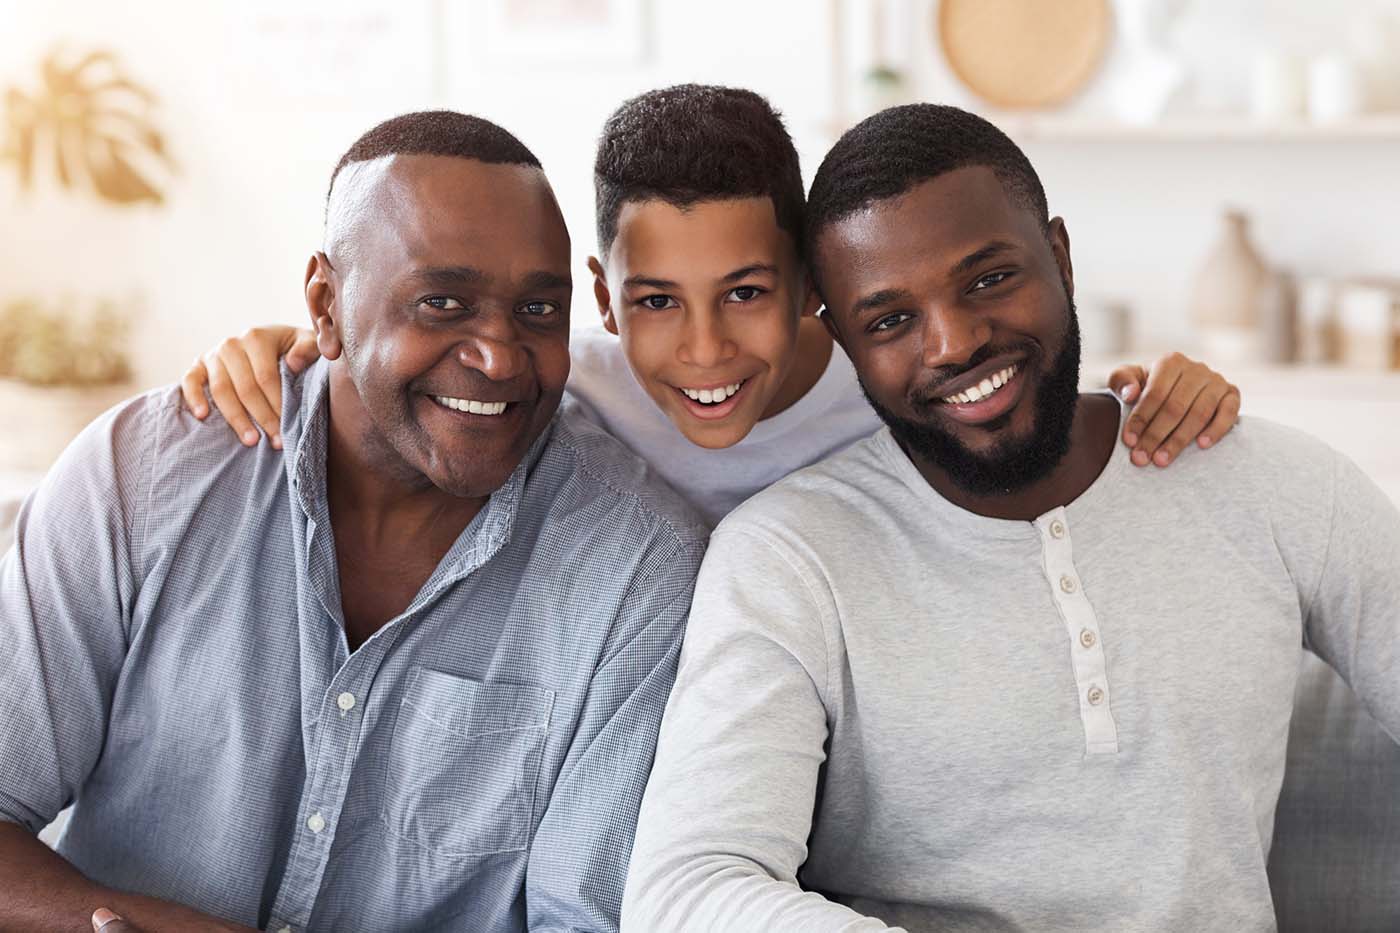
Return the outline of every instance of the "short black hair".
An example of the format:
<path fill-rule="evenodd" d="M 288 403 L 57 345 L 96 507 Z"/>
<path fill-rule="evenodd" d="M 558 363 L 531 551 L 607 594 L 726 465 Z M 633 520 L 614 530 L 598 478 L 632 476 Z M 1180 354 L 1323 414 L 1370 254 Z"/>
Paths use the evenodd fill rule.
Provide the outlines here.
<path fill-rule="evenodd" d="M 498 125 L 480 117 L 447 110 L 434 110 L 406 113 L 380 123 L 365 133 L 341 156 L 331 176 L 330 189 L 343 168 L 350 164 L 374 160 L 385 156 L 413 154 L 451 156 L 498 164 L 514 164 L 542 168 L 538 159 L 518 138 Z"/>
<path fill-rule="evenodd" d="M 601 254 L 605 257 L 617 235 L 617 220 L 623 206 L 630 201 L 659 200 L 684 208 L 701 201 L 766 196 L 772 200 L 778 226 L 789 234 L 799 255 L 803 245 L 804 189 L 797 152 L 778 112 L 763 96 L 748 90 L 712 85 L 684 84 L 646 92 L 624 102 L 606 121 L 599 142 L 594 169 L 597 237 Z"/>
<path fill-rule="evenodd" d="M 873 203 L 905 193 L 918 184 L 962 167 L 983 166 L 993 170 L 1013 202 L 1034 214 L 1046 232 L 1049 228 L 1048 204 L 1040 179 L 1024 153 L 1007 135 L 982 117 L 951 106 L 921 103 L 888 108 L 860 122 L 843 135 L 825 157 L 814 178 L 808 202 L 806 244 L 809 256 L 822 230 Z"/>

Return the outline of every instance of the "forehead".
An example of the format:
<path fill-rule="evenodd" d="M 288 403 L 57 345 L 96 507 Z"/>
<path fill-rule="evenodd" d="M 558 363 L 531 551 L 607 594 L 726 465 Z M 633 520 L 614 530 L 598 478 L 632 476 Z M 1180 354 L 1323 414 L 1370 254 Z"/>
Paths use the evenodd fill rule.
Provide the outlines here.
<path fill-rule="evenodd" d="M 632 272 L 664 273 L 670 278 L 714 272 L 722 276 L 737 267 L 752 263 L 763 263 L 783 267 L 796 262 L 796 249 L 791 237 L 778 224 L 773 201 L 765 196 L 702 201 L 682 207 L 660 200 L 632 201 L 624 204 L 618 215 L 617 231 L 609 260 Z"/>
<path fill-rule="evenodd" d="M 860 288 L 871 279 L 899 279 L 916 269 L 933 265 L 949 266 L 993 240 L 1032 245 L 1042 239 L 1039 220 L 1030 212 L 1014 203 L 991 168 L 974 166 L 954 170 L 923 182 L 898 197 L 880 201 L 833 224 L 820 234 L 816 247 L 816 260 L 821 266 L 823 284 L 830 290 L 845 291 Z M 882 281 L 882 287 L 890 287 L 893 282 Z"/>
<path fill-rule="evenodd" d="M 385 255 L 422 263 L 471 265 L 487 271 L 498 269 L 504 274 L 515 268 L 569 268 L 569 236 L 555 198 L 542 171 L 529 166 L 489 164 L 465 158 L 419 155 L 398 155 L 366 164 L 366 178 L 355 180 L 367 186 L 362 204 L 367 213 L 362 229 Z"/>

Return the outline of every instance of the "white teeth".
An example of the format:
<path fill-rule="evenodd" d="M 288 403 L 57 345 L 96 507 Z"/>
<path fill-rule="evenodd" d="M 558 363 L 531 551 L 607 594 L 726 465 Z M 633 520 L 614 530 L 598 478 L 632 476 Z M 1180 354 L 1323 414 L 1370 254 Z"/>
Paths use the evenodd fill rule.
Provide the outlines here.
<path fill-rule="evenodd" d="M 699 389 L 681 388 L 680 391 L 688 397 L 702 404 L 716 404 L 722 402 L 737 393 L 743 382 L 736 383 L 713 389 Z"/>
<path fill-rule="evenodd" d="M 507 403 L 502 401 L 492 402 L 487 402 L 440 396 L 432 396 L 435 402 L 453 410 L 469 413 L 487 415 L 500 415 L 507 409 Z"/>
<path fill-rule="evenodd" d="M 1012 365 L 982 380 L 979 384 L 970 387 L 962 392 L 947 396 L 942 399 L 946 404 L 970 404 L 985 399 L 997 391 L 1012 379 L 1017 371 L 1017 365 Z"/>

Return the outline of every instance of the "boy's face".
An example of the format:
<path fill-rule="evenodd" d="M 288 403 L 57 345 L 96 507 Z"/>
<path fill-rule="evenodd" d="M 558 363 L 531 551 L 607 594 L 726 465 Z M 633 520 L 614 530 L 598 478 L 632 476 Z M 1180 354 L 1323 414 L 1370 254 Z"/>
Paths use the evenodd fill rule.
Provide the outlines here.
<path fill-rule="evenodd" d="M 620 336 L 628 364 L 639 383 L 687 438 L 703 448 L 726 448 L 743 439 L 760 419 L 776 412 L 775 402 L 794 361 L 799 318 L 819 307 L 790 236 L 778 226 L 771 198 L 756 197 L 702 202 L 683 208 L 661 201 L 629 202 L 619 213 L 617 234 L 603 268 L 594 260 L 595 292 L 606 328 Z"/>

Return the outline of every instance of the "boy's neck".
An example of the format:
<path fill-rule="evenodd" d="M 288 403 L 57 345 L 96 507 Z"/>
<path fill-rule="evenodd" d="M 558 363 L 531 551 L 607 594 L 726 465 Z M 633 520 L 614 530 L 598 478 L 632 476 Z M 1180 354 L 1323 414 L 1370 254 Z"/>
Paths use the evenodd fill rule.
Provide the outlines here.
<path fill-rule="evenodd" d="M 759 420 L 768 419 L 786 410 L 807 394 L 817 383 L 825 372 L 833 350 L 833 341 L 820 319 L 815 316 L 804 316 L 799 323 L 795 361 L 782 385 Z"/>

